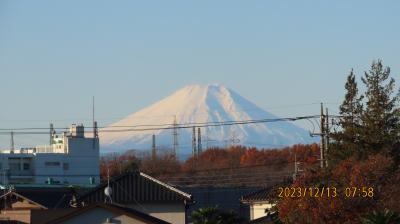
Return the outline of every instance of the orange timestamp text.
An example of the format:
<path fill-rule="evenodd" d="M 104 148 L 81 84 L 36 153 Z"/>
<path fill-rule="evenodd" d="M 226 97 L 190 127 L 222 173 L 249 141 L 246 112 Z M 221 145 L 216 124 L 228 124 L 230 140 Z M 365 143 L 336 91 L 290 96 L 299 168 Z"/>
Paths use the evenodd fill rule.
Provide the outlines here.
<path fill-rule="evenodd" d="M 299 198 L 303 197 L 324 198 L 333 198 L 340 197 L 353 198 L 357 197 L 368 198 L 374 198 L 374 188 L 370 186 L 368 187 L 364 186 L 360 187 L 351 186 L 353 187 L 345 187 L 340 190 L 335 187 L 277 187 L 277 196 L 280 198 Z"/>

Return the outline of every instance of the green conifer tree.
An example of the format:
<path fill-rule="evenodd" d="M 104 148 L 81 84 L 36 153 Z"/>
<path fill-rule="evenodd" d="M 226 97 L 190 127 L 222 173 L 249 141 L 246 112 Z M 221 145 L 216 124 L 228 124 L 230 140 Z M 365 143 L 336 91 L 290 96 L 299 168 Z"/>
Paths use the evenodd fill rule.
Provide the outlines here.
<path fill-rule="evenodd" d="M 366 95 L 366 108 L 361 117 L 363 125 L 362 130 L 362 137 L 363 147 L 368 153 L 377 153 L 381 152 L 394 153 L 395 145 L 398 140 L 398 130 L 399 121 L 397 104 L 398 102 L 398 94 L 393 96 L 395 84 L 394 78 L 390 78 L 390 68 L 388 67 L 384 68 L 380 59 L 373 62 L 370 70 L 366 72 L 362 80 L 366 87 L 365 97 Z"/>
<path fill-rule="evenodd" d="M 341 116 L 339 122 L 341 129 L 332 135 L 335 141 L 333 145 L 335 150 L 333 150 L 333 156 L 339 159 L 344 159 L 354 155 L 361 157 L 362 154 L 360 146 L 361 142 L 360 136 L 361 130 L 361 115 L 363 111 L 363 107 L 362 102 L 363 96 L 359 96 L 357 84 L 353 70 L 352 69 L 347 78 L 347 81 L 345 85 L 346 92 L 344 100 L 340 107 L 340 114 Z"/>

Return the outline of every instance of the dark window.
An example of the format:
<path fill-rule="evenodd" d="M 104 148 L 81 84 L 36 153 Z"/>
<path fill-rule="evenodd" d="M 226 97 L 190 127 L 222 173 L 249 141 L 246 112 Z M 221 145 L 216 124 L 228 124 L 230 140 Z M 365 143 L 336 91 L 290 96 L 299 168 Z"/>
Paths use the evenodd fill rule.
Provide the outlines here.
<path fill-rule="evenodd" d="M 23 170 L 30 170 L 30 164 L 28 163 L 23 163 Z"/>
<path fill-rule="evenodd" d="M 63 163 L 63 170 L 69 170 L 69 164 L 67 163 Z"/>

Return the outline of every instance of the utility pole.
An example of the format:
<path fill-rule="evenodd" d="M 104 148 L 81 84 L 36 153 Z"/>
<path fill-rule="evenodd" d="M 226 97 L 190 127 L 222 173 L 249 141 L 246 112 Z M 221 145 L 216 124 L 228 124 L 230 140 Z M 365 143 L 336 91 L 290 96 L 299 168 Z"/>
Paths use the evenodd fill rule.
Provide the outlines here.
<path fill-rule="evenodd" d="M 329 121 L 328 108 L 326 108 L 326 120 L 325 137 L 325 152 L 324 150 L 325 156 L 324 154 L 325 162 L 325 166 L 328 167 L 328 156 L 329 140 Z"/>
<path fill-rule="evenodd" d="M 294 180 L 305 170 L 300 169 L 301 167 L 301 162 L 297 161 L 297 156 L 296 151 L 294 151 L 295 155 L 294 156 L 294 169 L 293 180 Z"/>
<path fill-rule="evenodd" d="M 156 137 L 154 133 L 152 136 L 152 160 L 154 161 L 156 158 Z"/>
<path fill-rule="evenodd" d="M 321 138 L 320 155 L 320 165 L 322 169 L 324 166 L 325 144 L 325 119 L 323 109 L 323 103 L 321 103 L 321 107 L 320 122 L 320 126 L 321 132 L 320 134 Z"/>
<path fill-rule="evenodd" d="M 326 119 L 323 109 L 323 103 L 321 103 L 320 118 L 320 132 L 318 133 L 312 133 L 312 135 L 318 135 L 321 137 L 320 146 L 320 167 L 322 168 L 327 167 L 327 144 L 329 140 L 326 140 L 328 135 L 327 132 L 328 129 L 329 131 L 328 119 Z"/>
<path fill-rule="evenodd" d="M 298 169 L 297 156 L 295 151 L 294 160 L 294 169 L 293 180 L 295 180 L 297 178 L 298 174 Z"/>

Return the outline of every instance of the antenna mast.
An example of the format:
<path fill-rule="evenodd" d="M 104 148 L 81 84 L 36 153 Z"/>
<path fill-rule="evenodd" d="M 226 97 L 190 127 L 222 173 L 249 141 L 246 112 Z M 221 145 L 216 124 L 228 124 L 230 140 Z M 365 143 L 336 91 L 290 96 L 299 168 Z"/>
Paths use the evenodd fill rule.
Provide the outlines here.
<path fill-rule="evenodd" d="M 98 131 L 97 122 L 95 120 L 95 98 L 93 95 L 92 100 L 92 114 L 93 130 L 93 149 L 97 148 L 96 147 L 96 139 L 98 139 Z"/>
<path fill-rule="evenodd" d="M 97 122 L 95 120 L 95 98 L 93 95 L 92 102 L 92 114 L 93 130 L 93 134 L 94 136 L 92 137 L 97 138 L 98 138 Z"/>
<path fill-rule="evenodd" d="M 53 143 L 53 141 L 55 133 L 54 127 L 53 123 L 50 123 L 50 145 L 54 144 Z"/>
<path fill-rule="evenodd" d="M 14 133 L 15 132 L 11 131 L 11 136 L 10 145 L 11 153 L 14 153 L 14 148 L 15 150 L 14 143 Z"/>

